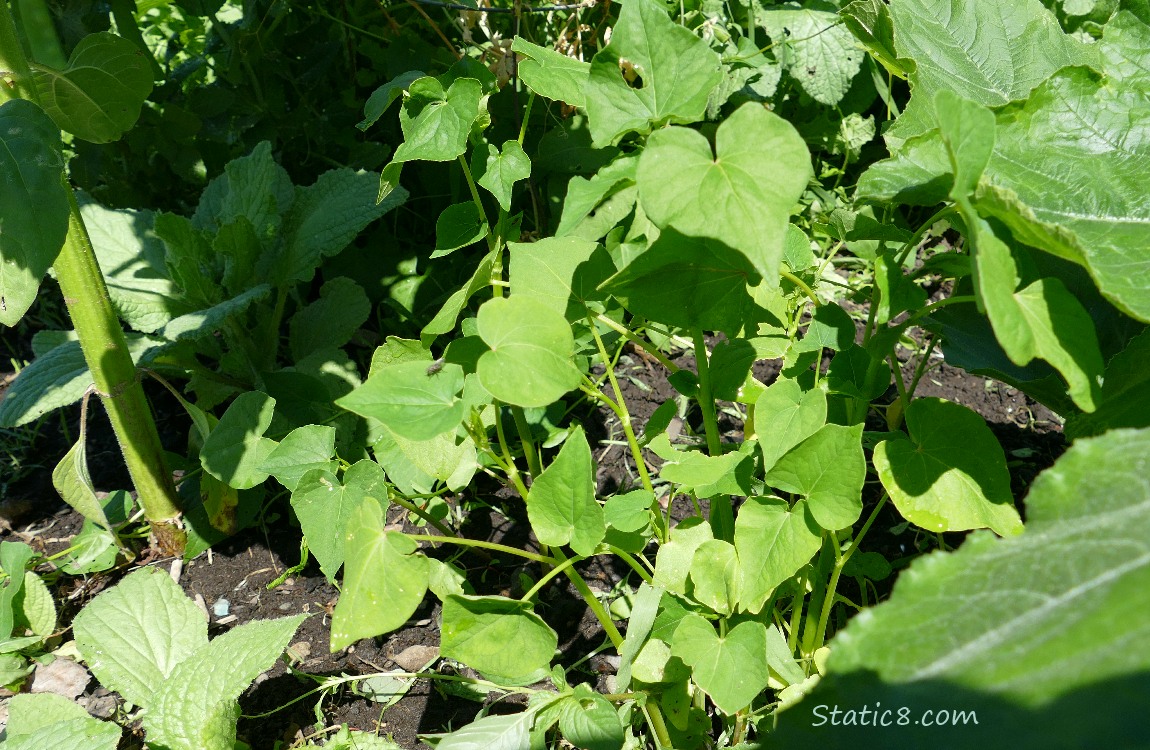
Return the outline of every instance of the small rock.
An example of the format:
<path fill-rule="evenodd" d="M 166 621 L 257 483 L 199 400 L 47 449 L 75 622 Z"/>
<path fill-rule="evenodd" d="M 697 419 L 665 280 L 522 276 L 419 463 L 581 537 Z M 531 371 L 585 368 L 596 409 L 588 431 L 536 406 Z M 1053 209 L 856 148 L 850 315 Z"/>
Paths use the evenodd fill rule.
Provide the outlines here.
<path fill-rule="evenodd" d="M 285 612 L 290 610 L 291 608 L 291 604 L 289 603 L 284 603 L 279 605 L 278 609 Z"/>
<path fill-rule="evenodd" d="M 37 664 L 32 676 L 31 693 L 54 693 L 72 700 L 83 693 L 91 679 L 90 673 L 81 665 L 69 659 L 56 658 L 49 664 Z"/>
<path fill-rule="evenodd" d="M 415 672 L 421 669 L 431 661 L 439 657 L 439 650 L 438 646 L 420 645 L 414 645 L 406 648 L 398 654 L 388 657 L 395 663 L 407 672 Z"/>
<path fill-rule="evenodd" d="M 311 644 L 307 641 L 299 641 L 288 646 L 288 650 L 294 662 L 301 662 L 307 660 L 311 653 Z"/>
<path fill-rule="evenodd" d="M 83 696 L 78 698 L 76 702 L 88 711 L 92 715 L 96 717 L 105 719 L 111 717 L 115 712 L 118 705 L 118 701 L 113 695 L 98 695 L 94 694 L 90 696 Z"/>
<path fill-rule="evenodd" d="M 225 598 L 221 597 L 213 604 L 213 613 L 218 618 L 224 617 L 228 615 L 230 611 L 230 602 Z"/>

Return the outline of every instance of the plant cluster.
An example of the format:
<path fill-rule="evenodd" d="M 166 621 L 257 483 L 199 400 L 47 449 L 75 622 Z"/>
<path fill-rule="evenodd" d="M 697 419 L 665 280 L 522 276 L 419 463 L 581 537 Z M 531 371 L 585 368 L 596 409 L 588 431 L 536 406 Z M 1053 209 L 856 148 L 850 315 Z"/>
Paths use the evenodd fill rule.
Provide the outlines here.
<path fill-rule="evenodd" d="M 65 60 L 0 7 L 0 59 L 7 70 L 0 165 L 0 321 L 12 326 L 31 305 L 47 268 L 54 268 L 76 330 L 37 332 L 35 354 L 0 403 L 0 425 L 17 426 L 99 392 L 116 429 L 156 545 L 191 558 L 238 529 L 290 507 L 308 559 L 342 589 L 330 623 L 332 651 L 402 628 L 431 595 L 440 605 L 441 657 L 468 668 L 486 690 L 527 696 L 523 712 L 486 716 L 433 740 L 441 750 L 549 747 L 562 740 L 581 749 L 824 746 L 929 741 L 926 727 L 827 727 L 811 722 L 812 707 L 894 704 L 978 710 L 981 723 L 947 746 L 976 747 L 991 738 L 1033 748 L 1104 736 L 1115 746 L 1138 735 L 1133 701 L 1146 698 L 1150 651 L 1134 644 L 1150 586 L 1150 519 L 1145 488 L 1150 441 L 1150 272 L 1146 257 L 1150 15 L 1138 3 L 951 3 L 917 0 L 794 3 L 628 0 L 621 5 L 447 9 L 447 30 L 425 12 L 409 26 L 287 5 L 114 7 L 115 29 L 81 37 Z M 285 647 L 300 619 L 247 624 L 209 642 L 196 612 L 163 574 L 139 572 L 96 600 L 75 620 L 77 646 L 97 677 L 143 711 L 148 739 L 168 748 L 233 746 L 238 695 Z M 1014 387 L 1063 416 L 1071 449 L 1017 502 L 1005 453 L 984 418 L 958 403 L 914 395 L 938 347 L 948 363 Z M 88 521 L 65 570 L 105 570 L 135 551 L 133 504 L 125 492 L 99 498 L 88 476 L 81 437 L 52 473 L 57 490 Z M 133 134 L 156 132 L 165 173 L 186 180 L 167 205 L 111 207 L 61 181 L 65 161 L 95 188 L 91 163 L 139 150 Z M 321 102 L 270 69 L 318 17 L 349 41 L 342 65 L 377 64 Z M 547 617 L 547 592 L 574 592 L 594 615 L 620 664 L 607 693 L 585 683 Z M 54 623 L 29 613 L 28 596 L 42 589 L 25 553 L 2 547 L 10 684 Z M 676 393 L 642 425 L 633 420 L 617 371 L 626 350 L 664 370 Z M 143 371 L 171 390 L 191 420 L 186 452 L 164 454 L 139 383 Z M 617 421 L 632 477 L 620 488 L 601 486 L 591 433 L 596 413 Z M 322 166 L 285 170 L 305 131 L 270 126 L 305 105 L 335 134 L 308 148 L 331 150 Z M 522 547 L 469 534 L 469 514 L 492 507 L 531 529 Z M 897 559 L 872 543 L 876 520 L 892 513 L 914 530 L 922 560 Z M 524 563 L 516 590 L 492 595 L 466 563 L 495 557 Z M 606 558 L 626 572 L 614 603 L 587 584 L 585 560 Z M 115 643 L 143 638 L 167 650 L 130 658 Z M 12 730 L 30 737 L 43 728 L 14 702 Z M 89 732 L 88 719 L 61 705 L 53 720 Z M 250 89 L 244 105 L 208 103 Z M 174 124 L 186 115 L 202 121 L 189 135 Z M 214 663 L 243 663 L 234 675 L 211 672 Z M 776 379 L 757 378 L 764 360 L 777 363 Z M 909 563 L 892 595 L 884 580 Z M 314 81 L 339 80 L 335 60 Z"/>

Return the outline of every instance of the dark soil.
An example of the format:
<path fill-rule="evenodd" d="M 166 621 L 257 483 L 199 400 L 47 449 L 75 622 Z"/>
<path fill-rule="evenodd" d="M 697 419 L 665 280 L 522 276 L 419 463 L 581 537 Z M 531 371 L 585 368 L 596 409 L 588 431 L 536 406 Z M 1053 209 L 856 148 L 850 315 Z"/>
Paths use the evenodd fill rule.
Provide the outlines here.
<path fill-rule="evenodd" d="M 184 566 L 179 580 L 188 595 L 203 603 L 213 636 L 248 620 L 311 613 L 296 635 L 284 660 L 259 679 L 241 700 L 240 736 L 256 749 L 295 742 L 340 725 L 392 735 L 401 748 L 420 748 L 419 734 L 445 731 L 471 721 L 484 704 L 442 692 L 442 683 L 421 679 L 390 708 L 355 693 L 352 683 L 316 692 L 319 679 L 344 675 L 366 675 L 398 668 L 410 646 L 437 647 L 439 606 L 431 596 L 404 629 L 379 639 L 367 639 L 336 653 L 329 653 L 330 612 L 338 597 L 337 589 L 323 578 L 314 563 L 270 591 L 267 585 L 298 560 L 300 532 L 286 516 L 264 526 L 248 529 Z M 938 362 L 922 379 L 916 395 L 940 396 L 972 408 L 986 418 L 1007 453 L 1017 497 L 1023 497 L 1035 474 L 1051 464 L 1065 448 L 1058 417 L 1015 390 Z M 23 540 L 50 554 L 65 548 L 82 519 L 59 504 L 44 471 L 10 488 L 3 505 L 21 510 L 0 538 Z M 541 597 L 540 614 L 559 632 L 564 664 L 571 665 L 597 649 L 605 641 L 600 626 L 573 591 L 555 586 Z M 598 462 L 600 489 L 604 494 L 638 485 L 636 469 L 623 440 L 621 425 L 612 413 L 596 410 L 582 416 Z M 630 351 L 619 361 L 619 383 L 638 433 L 659 405 L 677 396 L 663 368 Z M 907 527 L 889 505 L 880 515 L 868 537 L 868 548 L 880 550 L 898 569 L 939 540 Z M 508 517 L 497 511 L 472 513 L 465 530 L 469 536 L 529 547 L 525 518 L 515 518 L 519 504 L 507 503 Z M 519 567 L 466 554 L 459 560 L 482 593 L 511 593 L 519 591 Z M 63 623 L 121 573 L 109 573 L 77 578 L 61 577 L 58 589 Z M 97 487 L 110 490 L 127 485 L 114 447 L 105 440 L 88 449 Z M 591 560 L 581 568 L 591 587 L 609 592 L 627 573 L 605 560 Z M 148 389 L 157 402 L 167 441 L 179 442 L 183 422 L 178 408 L 163 401 L 164 394 Z M 598 656 L 580 664 L 568 678 L 604 686 L 611 660 Z M 68 443 L 47 431 L 37 449 L 43 455 L 61 456 Z M 696 413 L 671 425 L 683 435 L 701 431 Z M 89 436 L 98 441 L 111 434 L 93 413 Z M 764 383 L 773 380 L 778 367 L 759 362 L 755 373 Z M 737 421 L 725 416 L 719 425 L 734 439 Z M 677 500 L 671 514 L 679 519 L 694 510 Z M 409 525 L 402 509 L 392 508 L 390 522 Z M 959 545 L 963 534 L 945 534 L 943 544 Z M 515 710 L 514 701 L 504 700 L 490 710 Z M 861 594 L 848 582 L 843 593 L 852 598 Z M 102 689 L 93 681 L 87 695 L 97 697 Z M 679 357 L 675 363 L 692 368 L 691 357 Z M 876 591 L 884 596 L 893 577 Z M 173 560 L 152 562 L 170 569 Z M 907 362 L 908 380 L 915 363 Z"/>

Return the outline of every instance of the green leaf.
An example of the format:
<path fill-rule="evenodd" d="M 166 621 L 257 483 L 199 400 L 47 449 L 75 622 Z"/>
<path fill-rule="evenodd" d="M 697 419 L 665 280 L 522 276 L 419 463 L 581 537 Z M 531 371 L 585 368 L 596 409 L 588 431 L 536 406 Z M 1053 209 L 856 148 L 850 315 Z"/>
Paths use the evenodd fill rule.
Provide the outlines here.
<path fill-rule="evenodd" d="M 754 427 L 760 450 L 764 456 L 763 470 L 768 473 L 784 454 L 820 429 L 826 421 L 827 406 L 825 392 L 817 388 L 804 392 L 796 380 L 780 378 L 763 392 L 755 403 Z"/>
<path fill-rule="evenodd" d="M 289 343 L 294 361 L 298 362 L 310 354 L 322 349 L 342 346 L 352 339 L 355 333 L 371 314 L 371 304 L 361 286 L 347 277 L 336 277 L 325 282 L 320 291 L 319 297 L 292 316 L 289 329 Z"/>
<path fill-rule="evenodd" d="M 386 478 L 380 466 L 372 461 L 364 459 L 351 466 L 346 472 L 341 482 L 331 470 L 320 468 L 305 471 L 293 489 L 291 502 L 311 552 L 319 563 L 322 571 L 329 580 L 334 580 L 335 574 L 345 561 L 345 542 L 351 529 L 351 520 L 368 498 L 373 498 L 386 507 L 388 499 Z M 298 429 L 319 428 L 312 425 Z"/>
<path fill-rule="evenodd" d="M 1019 281 L 1017 268 L 1009 247 L 997 237 L 989 224 L 971 212 L 968 207 L 965 213 L 975 247 L 975 277 L 978 283 L 978 291 L 995 334 L 1004 351 L 1014 364 L 1024 367 L 1036 357 L 1044 359 L 1057 369 L 1067 381 L 1069 394 L 1079 408 L 1089 412 L 1094 410 L 1100 397 L 1099 381 L 1104 368 L 1094 322 L 1082 304 L 1057 278 L 1041 278 L 1016 292 Z"/>
<path fill-rule="evenodd" d="M 671 645 L 671 653 L 691 666 L 693 679 L 723 713 L 732 715 L 748 706 L 767 686 L 769 676 L 766 661 L 766 629 L 762 623 L 755 621 L 745 621 L 730 629 L 724 637 L 720 637 L 709 622 L 701 616 L 692 613 L 683 618 L 676 630 Z"/>
<path fill-rule="evenodd" d="M 1010 478 L 1001 446 L 980 416 L 963 406 L 935 398 L 920 398 L 911 402 L 904 415 L 911 438 L 894 438 L 879 443 L 874 450 L 873 463 L 883 485 L 905 519 L 932 532 L 955 531 L 988 527 L 1003 536 L 1019 534 L 1023 528 L 1010 491 Z"/>
<path fill-rule="evenodd" d="M 548 237 L 532 243 L 507 243 L 510 250 L 510 280 L 512 293 L 537 299 L 563 315 L 571 311 L 570 319 L 586 317 L 585 303 L 603 298 L 597 287 L 616 270 L 605 249 L 595 242 L 573 237 Z"/>
<path fill-rule="evenodd" d="M 30 571 L 25 571 L 23 587 L 14 600 L 14 614 L 19 625 L 26 627 L 35 635 L 45 640 L 53 634 L 57 626 L 57 613 L 52 594 L 40 576 Z"/>
<path fill-rule="evenodd" d="M 550 663 L 558 643 L 556 633 L 532 611 L 531 604 L 498 596 L 469 596 L 451 595 L 444 599 L 440 648 L 442 656 L 460 661 L 491 679 L 506 684 L 513 684 L 547 667 Z"/>
<path fill-rule="evenodd" d="M 478 375 L 483 387 L 496 398 L 509 404 L 526 407 L 547 406 L 578 385 L 582 376 L 572 361 L 574 341 L 570 326 L 562 316 L 546 305 L 530 297 L 513 296 L 490 299 L 479 308 L 477 323 L 478 333 L 491 350 L 481 356 L 478 363 Z"/>
<path fill-rule="evenodd" d="M 1007 6 L 990 3 L 963 4 L 948 2 L 943 6 L 936 0 L 892 0 L 890 10 L 899 57 L 912 59 L 916 65 L 913 93 L 932 102 L 936 92 L 947 89 L 979 104 L 992 107 L 1023 99 L 1036 87 L 1062 67 L 1091 63 L 1093 57 L 1088 47 L 1062 31 L 1054 15 L 1037 0 L 1020 0 Z M 973 47 L 962 40 L 979 39 L 979 45 Z"/>
<path fill-rule="evenodd" d="M 504 143 L 501 153 L 494 145 L 487 145 L 485 163 L 475 176 L 477 183 L 495 196 L 500 206 L 506 211 L 510 210 L 513 185 L 517 182 L 529 178 L 531 173 L 531 161 L 517 140 L 509 140 Z M 483 149 L 476 149 L 477 159 Z"/>
<path fill-rule="evenodd" d="M 39 100 L 58 127 L 84 140 L 100 144 L 117 140 L 136 123 L 144 102 L 152 91 L 152 67 L 146 55 L 132 42 L 107 32 L 96 32 L 83 37 L 73 50 L 66 69 L 58 70 L 39 65 L 33 65 L 33 81 Z"/>
<path fill-rule="evenodd" d="M 878 352 L 874 355 L 864 347 L 853 345 L 835 354 L 831 361 L 824 381 L 829 392 L 843 395 L 869 402 L 881 396 L 891 384 L 891 368 Z"/>
<path fill-rule="evenodd" d="M 758 14 L 759 23 L 766 29 L 775 45 L 779 45 L 776 53 L 790 74 L 808 95 L 821 104 L 834 105 L 842 100 L 861 67 L 864 56 L 851 32 L 840 21 L 836 6 L 828 2 L 807 2 L 804 8 L 795 3 L 765 10 Z"/>
<path fill-rule="evenodd" d="M 793 508 L 779 498 L 751 497 L 741 506 L 735 524 L 734 543 L 739 556 L 741 577 L 739 599 L 741 608 L 753 613 L 759 612 L 776 587 L 791 577 L 817 553 L 821 546 L 822 532 L 803 500 L 796 502 Z"/>
<path fill-rule="evenodd" d="M 467 406 L 461 396 L 464 383 L 464 371 L 459 365 L 447 363 L 437 368 L 420 360 L 383 367 L 369 377 L 363 385 L 336 401 L 339 406 L 365 417 L 379 420 L 397 434 L 412 440 L 426 440 L 454 430 L 462 420 Z"/>
<path fill-rule="evenodd" d="M 807 701 L 782 716 L 779 742 L 787 746 L 859 748 L 859 727 L 813 729 L 810 708 L 819 704 L 855 707 L 881 700 L 882 706 L 944 707 L 975 712 L 979 720 L 948 730 L 947 746 L 965 750 L 1006 745 L 1031 750 L 1053 747 L 1138 746 L 1145 735 L 1141 707 L 1150 697 L 1150 651 L 1131 647 L 1145 623 L 1139 614 L 1150 608 L 1150 507 L 1145 482 L 1150 430 L 1116 430 L 1100 437 L 1077 441 L 1059 461 L 1035 480 L 1027 500 L 1028 530 L 1021 536 L 1002 539 L 983 532 L 970 535 L 956 552 L 923 556 L 902 574 L 890 599 L 850 622 L 833 640 L 828 674 Z M 911 725 L 868 730 L 866 747 L 925 746 L 938 739 L 940 728 Z"/>
<path fill-rule="evenodd" d="M 527 750 L 531 747 L 530 738 L 530 729 L 535 717 L 533 710 L 520 713 L 508 715 L 489 715 L 468 724 L 460 729 L 444 736 L 437 745 L 437 750 Z"/>
<path fill-rule="evenodd" d="M 192 224 L 195 229 L 215 232 L 241 216 L 248 221 L 262 244 L 268 247 L 277 239 L 282 218 L 291 207 L 295 199 L 295 191 L 288 173 L 273 160 L 270 142 L 260 141 L 248 155 L 228 162 L 223 174 L 212 180 L 201 195 L 200 201 L 192 218 Z"/>
<path fill-rule="evenodd" d="M 651 320 L 678 327 L 737 332 L 749 317 L 754 304 L 747 287 L 761 282 L 760 274 L 745 256 L 718 241 L 688 237 L 673 229 L 664 231 L 648 249 L 600 286 L 615 297 L 628 309 Z"/>
<path fill-rule="evenodd" d="M 478 467 L 476 447 L 470 439 L 457 440 L 453 433 L 444 433 L 427 440 L 410 440 L 388 429 L 386 438 L 379 441 L 372 447 L 391 478 L 398 483 L 397 477 L 402 475 L 411 476 L 412 469 L 433 484 L 435 480 L 444 481 L 453 492 L 467 486 Z M 388 438 L 398 455 L 393 454 L 385 458 L 381 456 Z M 420 483 L 421 492 L 431 492 L 433 487 Z"/>
<path fill-rule="evenodd" d="M 490 230 L 488 225 L 481 215 L 479 208 L 473 201 L 450 205 L 441 213 L 436 221 L 436 245 L 431 257 L 436 258 L 448 255 L 456 250 L 478 242 L 488 235 Z"/>
<path fill-rule="evenodd" d="M 233 401 L 202 447 L 199 460 L 205 471 L 222 482 L 236 489 L 248 489 L 262 483 L 269 475 L 260 468 L 276 445 L 275 441 L 264 438 L 263 434 L 271 424 L 275 403 L 274 399 L 259 391 L 243 393 Z"/>
<path fill-rule="evenodd" d="M 376 88 L 369 97 L 364 106 L 364 119 L 355 126 L 362 131 L 365 131 L 382 117 L 396 99 L 401 97 L 413 82 L 425 76 L 421 71 L 414 70 L 402 73 L 386 83 Z"/>
<path fill-rule="evenodd" d="M 52 471 L 52 482 L 54 487 L 64 501 L 81 515 L 107 529 L 110 525 L 106 516 L 102 505 L 96 496 L 94 487 L 88 471 L 85 440 L 86 425 L 81 425 L 79 439 L 68 451 Z"/>
<path fill-rule="evenodd" d="M 715 133 L 715 154 L 705 136 L 692 129 L 669 127 L 652 134 L 640 158 L 637 179 L 640 201 L 647 215 L 659 228 L 672 227 L 690 237 L 708 237 L 725 243 L 744 254 L 769 283 L 777 278 L 789 217 L 812 175 L 809 151 L 793 125 L 755 103 L 746 103 L 725 120 Z"/>
<path fill-rule="evenodd" d="M 807 498 L 807 509 L 822 528 L 833 531 L 849 527 L 860 517 L 862 509 L 861 491 L 866 475 L 866 463 L 861 444 L 863 424 L 848 427 L 828 423 L 784 455 L 767 474 L 766 483 L 788 492 L 803 494 Z"/>
<path fill-rule="evenodd" d="M 1100 434 L 1106 430 L 1125 427 L 1150 427 L 1150 332 L 1145 331 L 1133 339 L 1123 351 L 1114 356 L 1107 364 L 1097 410 L 1091 414 L 1076 415 L 1065 423 L 1065 432 L 1069 440 L 1076 440 L 1080 437 Z"/>
<path fill-rule="evenodd" d="M 423 77 L 411 83 L 400 114 L 400 120 L 404 141 L 396 150 L 392 161 L 403 162 L 416 160 L 439 161 L 450 161 L 465 153 L 472 124 L 479 115 L 480 101 L 483 95 L 482 86 L 479 81 L 472 78 L 458 78 L 447 89 L 434 77 Z"/>
<path fill-rule="evenodd" d="M 118 692 L 129 702 L 146 707 L 154 706 L 157 695 L 178 665 L 207 643 L 207 624 L 202 613 L 165 571 L 155 568 L 143 568 L 126 576 L 120 583 L 97 596 L 76 616 L 73 625 L 77 646 L 90 670 L 103 685 Z M 190 685 L 180 684 L 180 689 L 190 689 Z"/>
<path fill-rule="evenodd" d="M 719 56 L 700 38 L 687 28 L 674 22 L 661 5 L 653 0 L 635 0 L 624 6 L 613 29 L 610 43 L 599 51 L 592 60 L 586 90 L 586 105 L 593 142 L 599 147 L 616 144 L 629 131 L 645 132 L 665 123 L 692 123 L 703 119 L 710 91 L 721 81 L 722 70 Z M 630 84 L 621 73 L 622 61 L 627 61 L 636 78 Z"/>
<path fill-rule="evenodd" d="M 624 741 L 624 730 L 614 706 L 608 701 L 585 685 L 578 685 L 570 699 L 563 701 L 559 720 L 560 730 L 564 739 L 576 747 L 585 750 L 622 750 Z"/>
<path fill-rule="evenodd" d="M 37 693 L 12 696 L 8 704 L 7 740 L 4 746 L 10 750 L 116 750 L 121 736 L 121 728 L 115 723 L 101 721 L 89 715 L 85 709 L 75 702 L 54 693 Z"/>
<path fill-rule="evenodd" d="M 147 230 L 153 225 L 153 212 L 127 209 L 109 209 L 93 201 L 83 201 L 81 213 L 116 312 L 122 320 L 135 330 L 152 334 L 177 316 L 191 311 L 193 307 L 181 299 L 175 284 L 168 278 L 163 241 Z"/>
<path fill-rule="evenodd" d="M 284 221 L 284 246 L 272 267 L 271 280 L 277 285 L 298 281 L 309 281 L 323 258 L 338 254 L 365 228 L 377 218 L 404 203 L 408 194 L 402 187 L 396 187 L 380 203 L 376 202 L 380 177 L 377 173 L 336 168 L 324 173 L 312 185 L 296 189 L 294 202 Z"/>
<path fill-rule="evenodd" d="M 597 209 L 608 199 L 634 184 L 639 160 L 637 156 L 627 155 L 618 158 L 598 170 L 587 179 L 576 174 L 569 180 L 558 225 L 555 231 L 557 236 L 572 235 L 583 236 L 582 231 L 583 227 L 592 225 L 587 220 L 593 213 L 596 217 L 603 212 Z"/>
<path fill-rule="evenodd" d="M 567 56 L 553 50 L 530 43 L 519 36 L 513 40 L 511 50 L 525 57 L 518 61 L 518 74 L 525 85 L 538 95 L 584 109 L 590 64 Z"/>
<path fill-rule="evenodd" d="M 606 533 L 603 509 L 595 498 L 595 466 L 588 443 L 581 427 L 576 425 L 571 431 L 557 456 L 533 482 L 527 500 L 528 518 L 540 543 L 550 546 L 569 544 L 578 555 L 591 556 Z"/>
<path fill-rule="evenodd" d="M 480 290 L 488 287 L 491 281 L 491 275 L 495 256 L 489 252 L 478 264 L 473 274 L 466 283 L 452 293 L 435 316 L 421 331 L 420 337 L 425 346 L 430 346 L 436 337 L 454 330 L 456 322 L 471 296 Z"/>
<path fill-rule="evenodd" d="M 690 573 L 694 598 L 717 613 L 723 615 L 730 615 L 739 604 L 739 563 L 735 547 L 726 541 L 715 539 L 706 541 L 697 548 L 694 555 Z"/>
<path fill-rule="evenodd" d="M 21 370 L 17 378 L 8 388 L 5 397 L 0 403 L 0 426 L 20 426 L 56 409 L 80 400 L 93 381 L 78 340 L 69 340 L 38 357 L 28 366 Z M 136 363 L 160 342 L 152 337 L 137 337 L 128 335 L 127 340 L 130 355 Z"/>
<path fill-rule="evenodd" d="M 713 533 L 710 525 L 700 518 L 692 517 L 684 520 L 671 530 L 670 541 L 659 546 L 656 556 L 655 583 L 668 591 L 683 595 L 687 593 L 687 583 L 696 550 L 706 542 L 713 539 Z"/>
<path fill-rule="evenodd" d="M 15 612 L 14 603 L 17 597 L 22 591 L 25 579 L 24 570 L 36 554 L 31 547 L 23 543 L 5 541 L 0 543 L 0 568 L 9 576 L 0 593 L 0 640 L 7 640 L 12 633 L 15 620 Z"/>
<path fill-rule="evenodd" d="M 843 351 L 853 346 L 856 333 L 855 325 L 849 314 L 837 303 L 819 305 L 813 312 L 811 320 L 801 340 L 793 349 L 798 352 L 815 351 L 822 349 L 830 349 L 836 351 Z"/>
<path fill-rule="evenodd" d="M 735 451 L 719 456 L 711 456 L 695 451 L 680 451 L 671 446 L 666 433 L 662 433 L 648 444 L 649 449 L 665 461 L 658 472 L 661 478 L 680 485 L 680 492 L 695 493 L 700 499 L 717 495 L 745 494 L 749 486 L 752 464 L 747 453 Z"/>
<path fill-rule="evenodd" d="M 332 621 L 331 651 L 335 652 L 362 638 L 372 637 L 398 629 L 410 618 L 424 598 L 429 581 L 429 569 L 426 556 L 417 553 L 417 545 L 401 533 L 384 531 L 383 510 L 379 503 L 363 501 L 358 505 L 348 522 L 344 552 L 346 560 L 343 592 L 334 611 Z M 388 571 L 388 575 L 380 575 L 380 571 Z"/>
<path fill-rule="evenodd" d="M 176 666 L 169 679 L 162 684 L 148 705 L 144 723 L 149 742 L 171 750 L 233 750 L 236 738 L 235 722 L 239 715 L 238 698 L 261 673 L 273 666 L 307 615 L 301 615 L 271 620 L 256 620 L 239 625 L 199 648 Z"/>
<path fill-rule="evenodd" d="M 631 681 L 631 669 L 649 635 L 658 612 L 659 604 L 665 591 L 661 588 L 645 582 L 640 584 L 633 601 L 631 613 L 628 622 L 624 642 L 618 653 L 621 658 L 617 680 L 617 689 L 626 691 Z"/>
<path fill-rule="evenodd" d="M 259 468 L 274 477 L 290 490 L 295 491 L 301 478 L 311 470 L 316 469 L 334 471 L 336 463 L 332 460 L 335 453 L 336 428 L 325 425 L 305 425 L 293 430 L 270 452 Z"/>
<path fill-rule="evenodd" d="M 13 99 L 0 105 L 0 246 L 0 324 L 14 327 L 35 300 L 40 281 L 62 248 L 68 230 L 69 190 L 61 180 L 63 165 L 59 130 L 39 107 L 25 100 Z"/>

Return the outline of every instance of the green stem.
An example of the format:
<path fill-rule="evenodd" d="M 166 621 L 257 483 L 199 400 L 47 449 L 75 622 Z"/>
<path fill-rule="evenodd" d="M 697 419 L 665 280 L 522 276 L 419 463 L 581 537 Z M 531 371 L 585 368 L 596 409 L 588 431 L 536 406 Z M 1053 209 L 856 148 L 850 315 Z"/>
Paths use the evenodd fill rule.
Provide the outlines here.
<path fill-rule="evenodd" d="M 119 35 L 133 42 L 143 53 L 149 61 L 153 74 L 153 80 L 161 80 L 164 76 L 164 72 L 144 40 L 136 19 L 137 8 L 135 0 L 111 0 L 111 8 Z"/>
<path fill-rule="evenodd" d="M 535 92 L 530 90 L 528 101 L 526 106 L 517 140 L 520 146 L 522 147 L 529 121 L 531 111 L 535 98 Z"/>
<path fill-rule="evenodd" d="M 673 750 L 673 744 L 666 726 L 661 710 L 657 701 L 648 701 L 643 707 L 643 711 L 648 723 L 652 728 L 658 750 Z"/>
<path fill-rule="evenodd" d="M 508 478 L 512 483 L 523 500 L 527 501 L 528 490 L 520 475 L 515 463 L 509 451 L 502 424 L 501 404 L 495 401 L 496 413 L 495 422 L 497 437 L 504 464 L 504 468 Z"/>
<path fill-rule="evenodd" d="M 712 394 L 709 369 L 708 354 L 702 330 L 696 329 L 692 332 L 699 384 L 697 398 L 703 415 L 707 446 L 709 455 L 716 456 L 721 455 L 722 451 L 714 400 Z"/>
<path fill-rule="evenodd" d="M 56 32 L 51 13 L 44 0 L 14 0 L 11 7 L 22 32 L 27 40 L 31 59 L 40 64 L 60 70 L 67 68 L 67 58 Z"/>
<path fill-rule="evenodd" d="M 643 349 L 657 360 L 672 373 L 677 372 L 680 368 L 672 362 L 664 355 L 654 345 L 603 314 L 596 314 L 595 319 L 626 338 L 633 343 Z"/>
<path fill-rule="evenodd" d="M 697 397 L 703 416 L 708 452 L 712 456 L 722 455 L 722 449 L 709 370 L 708 354 L 702 330 L 695 328 L 692 332 L 699 383 Z M 718 495 L 710 499 L 710 522 L 715 538 L 727 541 L 733 541 L 734 525 L 733 505 L 729 496 Z"/>
<path fill-rule="evenodd" d="M 957 211 L 956 205 L 947 205 L 939 210 L 929 218 L 919 228 L 903 247 L 897 259 L 897 265 L 900 267 L 904 265 L 909 254 L 915 249 L 932 226 L 940 220 Z"/>
<path fill-rule="evenodd" d="M 549 571 L 545 573 L 535 585 L 521 597 L 521 601 L 529 601 L 551 580 L 557 575 L 566 571 L 566 569 L 585 558 L 581 556 L 575 556 L 564 561 L 557 566 L 552 567 Z"/>
<path fill-rule="evenodd" d="M 816 308 L 822 304 L 811 287 L 804 282 L 801 278 L 789 271 L 780 269 L 780 275 L 794 284 L 811 300 Z"/>
<path fill-rule="evenodd" d="M 73 192 L 69 189 L 69 228 L 65 244 L 54 265 L 61 290 L 92 377 L 118 440 L 140 501 L 160 549 L 167 554 L 182 554 L 185 541 L 184 533 L 177 523 L 181 512 L 170 472 L 167 468 L 159 435 L 121 328 L 113 308 Z"/>
<path fill-rule="evenodd" d="M 611 553 L 623 560 L 648 584 L 653 584 L 653 577 L 632 555 L 614 546 L 608 546 Z"/>
<path fill-rule="evenodd" d="M 390 501 L 398 505 L 415 514 L 426 521 L 443 535 L 449 537 L 457 538 L 455 532 L 430 515 L 424 510 L 397 493 L 390 493 Z"/>
<path fill-rule="evenodd" d="M 412 534 L 404 532 L 405 536 L 415 541 L 424 541 L 436 543 L 446 543 L 491 550 L 520 557 L 543 564 L 553 565 L 561 561 L 559 558 L 535 554 L 512 547 L 496 543 L 475 540 L 459 537 L 444 537 L 432 535 Z"/>
<path fill-rule="evenodd" d="M 522 408 L 517 406 L 510 407 L 532 478 L 537 478 L 543 471 L 538 453 L 531 437 L 531 431 Z"/>
<path fill-rule="evenodd" d="M 569 578 L 598 620 L 617 651 L 621 650 L 623 638 L 606 610 L 579 573 L 570 566 L 559 565 L 563 568 L 563 573 Z M 552 548 L 555 560 L 561 563 L 569 561 L 560 548 Z"/>
<path fill-rule="evenodd" d="M 458 161 L 462 168 L 473 202 L 478 209 L 481 222 L 489 228 L 487 239 L 489 252 L 495 254 L 495 258 L 492 271 L 492 282 L 502 281 L 503 269 L 502 249 L 494 234 L 494 228 L 490 224 L 477 185 L 464 155 L 459 155 Z M 503 297 L 503 287 L 499 284 L 493 283 L 493 297 Z"/>

